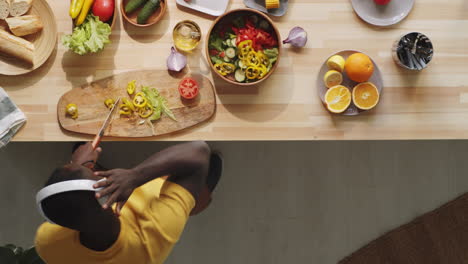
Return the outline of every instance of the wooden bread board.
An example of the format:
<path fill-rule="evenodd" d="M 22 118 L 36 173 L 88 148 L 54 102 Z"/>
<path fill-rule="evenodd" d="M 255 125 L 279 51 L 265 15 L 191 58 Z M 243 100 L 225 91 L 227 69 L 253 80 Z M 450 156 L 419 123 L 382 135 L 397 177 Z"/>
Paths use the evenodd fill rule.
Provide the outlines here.
<path fill-rule="evenodd" d="M 68 92 L 59 99 L 57 112 L 59 123 L 63 129 L 73 132 L 96 135 L 109 112 L 103 102 L 110 97 L 115 100 L 119 97 L 125 97 L 130 98 L 126 91 L 127 83 L 136 79 L 138 93 L 141 85 L 155 87 L 167 100 L 167 104 L 178 120 L 174 121 L 163 113 L 158 121 L 152 122 L 148 121 L 143 124 L 139 124 L 143 119 L 135 115 L 131 117 L 120 116 L 118 109 L 114 113 L 112 121 L 106 131 L 104 136 L 123 137 L 148 137 L 161 135 L 179 131 L 198 124 L 207 120 L 214 114 L 216 107 L 216 101 L 213 86 L 210 80 L 200 74 L 191 74 L 176 76 L 170 75 L 168 71 L 162 70 L 141 70 L 119 74 L 83 85 Z M 195 99 L 189 100 L 183 99 L 178 92 L 178 86 L 181 78 L 190 76 L 198 82 L 200 89 L 199 95 Z M 73 119 L 65 114 L 66 105 L 72 103 L 76 104 L 79 112 L 78 119 Z"/>

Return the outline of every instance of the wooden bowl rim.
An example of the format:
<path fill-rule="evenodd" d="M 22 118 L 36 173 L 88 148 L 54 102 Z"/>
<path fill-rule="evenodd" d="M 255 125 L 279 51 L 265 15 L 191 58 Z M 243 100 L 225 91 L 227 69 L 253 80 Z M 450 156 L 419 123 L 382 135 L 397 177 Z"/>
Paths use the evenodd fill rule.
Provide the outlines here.
<path fill-rule="evenodd" d="M 159 7 L 161 10 L 160 14 L 153 22 L 145 24 L 142 25 L 132 21 L 127 15 L 124 9 L 124 1 L 126 0 L 121 0 L 120 3 L 120 10 L 121 14 L 125 21 L 126 21 L 134 26 L 138 27 L 142 27 L 142 28 L 151 26 L 157 23 L 161 20 L 165 13 L 167 8 L 166 0 L 160 0 L 161 2 L 160 7 Z"/>
<path fill-rule="evenodd" d="M 213 72 L 214 72 L 222 79 L 232 84 L 243 86 L 250 86 L 258 84 L 268 79 L 271 75 L 276 69 L 279 63 L 281 55 L 281 47 L 282 49 L 281 37 L 278 29 L 271 18 L 270 18 L 265 14 L 259 11 L 253 9 L 245 8 L 241 8 L 239 9 L 235 9 L 225 13 L 217 18 L 212 24 L 206 36 L 206 42 L 205 46 L 206 58 Z M 277 60 L 268 74 L 264 78 L 252 83 L 242 83 L 230 80 L 214 70 L 214 66 L 211 61 L 209 54 L 209 39 L 213 29 L 218 23 L 222 19 L 231 14 L 238 12 L 251 12 L 259 15 L 268 21 L 273 28 L 276 34 L 278 42 L 278 56 Z"/>

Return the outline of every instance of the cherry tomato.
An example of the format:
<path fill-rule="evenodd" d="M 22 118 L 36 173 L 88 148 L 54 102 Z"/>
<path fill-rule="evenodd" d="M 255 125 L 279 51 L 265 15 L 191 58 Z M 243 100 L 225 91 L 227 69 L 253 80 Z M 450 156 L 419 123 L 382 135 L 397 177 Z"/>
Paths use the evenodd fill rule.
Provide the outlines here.
<path fill-rule="evenodd" d="M 191 99 L 195 98 L 198 94 L 199 92 L 199 88 L 198 84 L 193 78 L 187 77 L 180 82 L 178 89 L 181 96 L 186 99 Z"/>
<path fill-rule="evenodd" d="M 108 21 L 112 16 L 114 12 L 115 0 L 95 0 L 94 5 L 93 3 L 92 11 L 94 15 L 98 16 L 101 21 L 104 22 Z"/>

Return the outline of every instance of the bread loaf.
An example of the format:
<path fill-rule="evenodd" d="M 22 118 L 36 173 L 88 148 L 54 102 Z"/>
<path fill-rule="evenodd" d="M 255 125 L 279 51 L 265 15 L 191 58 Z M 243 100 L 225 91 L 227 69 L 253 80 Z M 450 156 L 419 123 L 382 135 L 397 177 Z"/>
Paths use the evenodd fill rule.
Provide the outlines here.
<path fill-rule="evenodd" d="M 30 42 L 22 38 L 13 35 L 3 30 L 0 30 L 0 53 L 4 53 L 15 57 L 31 64 L 35 63 L 34 62 L 34 49 L 35 51 L 34 45 Z"/>
<path fill-rule="evenodd" d="M 10 30 L 14 35 L 19 36 L 23 36 L 35 33 L 43 29 L 43 25 L 38 16 L 34 15 L 25 15 L 27 16 L 15 17 L 11 17 L 6 19 L 6 21 Z"/>
<path fill-rule="evenodd" d="M 9 0 L 10 2 L 10 15 L 13 16 L 18 17 L 16 16 L 21 16 L 27 13 L 31 7 L 32 3 L 33 0 Z"/>
<path fill-rule="evenodd" d="M 10 5 L 9 0 L 0 0 L 0 19 L 4 19 L 8 17 L 9 15 L 10 9 Z"/>

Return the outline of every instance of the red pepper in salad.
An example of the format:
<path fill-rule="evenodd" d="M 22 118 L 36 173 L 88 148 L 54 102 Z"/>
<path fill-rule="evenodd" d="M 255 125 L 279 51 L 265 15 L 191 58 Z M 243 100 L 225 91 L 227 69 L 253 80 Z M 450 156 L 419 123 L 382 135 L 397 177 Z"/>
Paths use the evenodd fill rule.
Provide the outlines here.
<path fill-rule="evenodd" d="M 269 33 L 259 28 L 255 28 L 253 24 L 250 20 L 247 20 L 244 28 L 237 28 L 234 26 L 232 26 L 232 29 L 237 36 L 236 45 L 245 40 L 253 40 L 253 46 L 256 51 L 271 48 L 277 46 L 278 44 L 277 40 Z"/>

